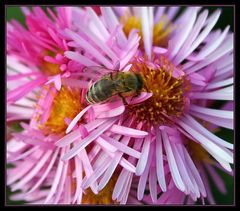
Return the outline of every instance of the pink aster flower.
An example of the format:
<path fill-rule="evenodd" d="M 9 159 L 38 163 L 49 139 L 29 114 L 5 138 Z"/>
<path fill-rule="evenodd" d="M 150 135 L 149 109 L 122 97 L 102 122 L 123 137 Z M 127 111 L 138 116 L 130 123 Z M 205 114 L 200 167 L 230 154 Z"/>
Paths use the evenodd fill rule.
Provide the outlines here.
<path fill-rule="evenodd" d="M 119 175 L 111 198 L 121 203 L 126 203 L 132 182 L 134 173 L 125 168 L 118 169 L 122 156 L 126 156 L 128 161 L 136 167 L 135 173 L 139 178 L 137 193 L 138 200 L 143 199 L 146 185 L 148 182 L 151 199 L 155 204 L 158 200 L 157 190 L 168 193 L 167 179 L 180 192 L 191 196 L 192 200 L 202 197 L 207 197 L 206 184 L 189 149 L 193 143 L 200 149 L 204 150 L 226 170 L 230 172 L 233 161 L 233 144 L 229 143 L 216 135 L 210 130 L 206 123 L 226 128 L 233 129 L 233 110 L 215 109 L 210 107 L 215 100 L 233 101 L 233 33 L 229 32 L 229 26 L 222 30 L 212 30 L 220 15 L 220 9 L 208 16 L 208 11 L 193 7 L 189 7 L 178 17 L 174 19 L 179 8 L 155 8 L 150 7 L 132 8 L 116 8 L 102 7 L 100 18 L 90 9 L 86 10 L 90 17 L 89 24 L 83 29 L 80 23 L 77 31 L 65 30 L 76 49 L 72 52 L 64 53 L 67 57 L 81 63 L 86 58 L 79 54 L 77 47 L 84 48 L 86 55 L 90 54 L 87 66 L 95 66 L 97 61 L 106 68 L 114 70 L 115 66 L 108 62 L 109 57 L 114 61 L 119 61 L 119 71 L 131 71 L 141 74 L 144 82 L 143 92 L 136 98 L 127 98 L 128 105 L 124 107 L 124 112 L 117 113 L 123 106 L 116 97 L 116 103 L 110 101 L 101 105 L 93 105 L 95 121 L 99 123 L 98 133 L 94 132 L 89 134 L 82 142 L 73 147 L 63 156 L 63 160 L 68 160 L 78 155 L 78 153 L 99 137 L 113 144 L 116 150 L 112 160 L 108 157 L 97 159 L 93 166 L 94 170 L 92 176 L 83 179 L 83 187 L 87 188 L 94 182 L 98 181 L 100 190 L 102 190 L 115 173 Z M 129 63 L 122 59 L 123 51 L 132 45 L 126 42 L 126 35 L 130 38 L 139 34 L 141 38 L 140 45 L 137 52 Z M 118 29 L 120 31 L 117 42 L 105 43 L 100 41 Z M 73 131 L 63 139 L 58 142 L 58 146 L 66 146 L 73 142 L 68 138 L 74 136 Z M 117 118 L 118 123 L 110 126 L 98 120 L 102 115 L 110 122 Z M 119 52 L 117 60 L 114 53 L 114 43 L 124 47 Z M 67 132 L 81 119 L 78 115 L 72 123 Z M 97 54 L 95 50 L 100 48 L 108 54 Z M 124 155 L 127 146 L 132 148 L 128 149 L 128 156 Z M 108 133 L 108 138 L 101 134 Z M 82 41 L 88 39 L 89 43 Z M 103 115 L 101 109 L 106 112 Z M 146 135 L 142 136 L 146 131 Z"/>
<path fill-rule="evenodd" d="M 12 104 L 19 100 L 33 90 L 38 88 L 45 84 L 53 83 L 58 91 L 61 87 L 61 78 L 65 78 L 69 77 L 70 72 L 73 72 L 83 67 L 71 61 L 63 55 L 64 51 L 69 50 L 66 38 L 61 33 L 62 30 L 66 28 L 74 28 L 72 21 L 76 15 L 74 11 L 71 7 L 56 7 L 56 14 L 48 8 L 47 9 L 49 17 L 47 15 L 40 7 L 33 7 L 32 11 L 25 7 L 21 9 L 24 13 L 26 20 L 26 28 L 20 24 L 15 19 L 7 23 L 7 64 L 9 67 L 7 74 L 7 83 L 9 91 L 7 93 L 7 103 Z"/>
<path fill-rule="evenodd" d="M 18 198 L 33 203 L 80 203 L 82 199 L 81 178 L 83 173 L 89 175 L 92 169 L 89 159 L 92 153 L 87 154 L 85 150 L 77 157 L 69 162 L 64 162 L 60 159 L 69 150 L 69 146 L 61 148 L 55 146 L 56 141 L 61 138 L 69 120 L 73 116 L 81 109 L 81 91 L 64 87 L 58 92 L 53 86 L 46 85 L 41 91 L 37 105 L 32 114 L 29 124 L 21 123 L 23 131 L 19 133 L 13 133 L 13 138 L 7 142 L 7 162 L 12 164 L 16 167 L 8 169 L 7 176 L 7 183 L 11 188 L 12 191 L 21 190 L 21 194 L 13 195 L 13 200 Z M 96 187 L 91 186 L 95 193 Z"/>
<path fill-rule="evenodd" d="M 52 69 L 55 63 L 47 64 L 47 66 L 38 66 L 38 60 L 28 63 L 27 54 L 21 54 L 12 43 L 8 56 L 8 77 L 9 99 L 7 109 L 8 121 L 16 120 L 20 121 L 24 120 L 30 123 L 20 123 L 24 130 L 19 133 L 12 133 L 13 137 L 7 144 L 7 162 L 13 164 L 14 168 L 9 169 L 7 183 L 12 191 L 21 190 L 19 194 L 12 195 L 14 200 L 21 199 L 31 203 L 78 203 L 88 203 L 92 192 L 96 197 L 98 193 L 98 184 L 92 180 L 90 188 L 86 193 L 82 186 L 82 177 L 89 179 L 98 166 L 104 161 L 114 158 L 117 147 L 122 145 L 127 154 L 139 157 L 139 153 L 129 147 L 114 140 L 110 142 L 111 137 L 103 131 L 112 127 L 112 132 L 119 136 L 125 128 L 117 125 L 121 122 L 119 115 L 125 110 L 122 101 L 111 105 L 111 111 L 108 106 L 102 106 L 94 107 L 86 105 L 85 97 L 90 81 L 100 76 L 95 72 L 91 74 L 84 72 L 84 67 L 95 65 L 99 66 L 101 62 L 110 68 L 116 66 L 126 66 L 135 54 L 138 46 L 139 37 L 136 33 L 127 38 L 117 26 L 115 31 L 106 31 L 104 39 L 98 42 L 98 46 L 106 42 L 101 49 L 92 46 L 93 42 L 86 36 L 79 41 L 77 34 L 71 31 L 71 24 L 68 30 L 62 31 L 57 31 L 59 36 L 63 36 L 69 40 L 68 36 L 76 37 L 78 42 L 63 42 L 67 46 L 63 51 L 69 48 L 76 48 L 78 53 L 69 51 L 64 54 L 77 59 L 78 63 L 62 56 L 67 63 L 67 70 L 59 74 L 60 83 L 51 84 L 52 80 L 43 71 L 59 71 L 59 64 Z M 83 143 L 91 139 L 96 140 L 94 144 L 87 146 L 70 161 L 64 162 L 61 157 L 69 151 L 70 145 L 64 145 L 66 140 L 73 148 L 76 144 Z M 77 23 L 77 19 L 86 17 L 81 26 L 93 24 L 92 19 L 98 16 L 89 8 L 91 16 L 84 16 L 85 12 L 80 8 L 72 8 L 73 17 L 69 20 L 73 25 Z M 120 157 L 119 164 L 130 171 L 135 173 L 135 167 L 124 158 Z M 131 130 L 137 134 L 131 134 L 131 137 L 143 137 L 148 133 L 136 130 Z M 34 40 L 39 33 L 33 30 L 37 34 L 31 34 L 28 41 L 27 36 L 23 38 L 24 42 L 29 43 Z M 32 43 L 34 58 L 38 58 L 39 54 L 33 50 L 39 47 L 37 43 Z M 109 55 L 108 60 L 103 56 L 99 59 L 98 55 Z M 38 77 L 42 77 L 41 83 L 37 84 L 35 80 L 40 80 Z M 65 131 L 74 131 L 65 137 Z M 7 39 L 11 44 L 13 34 Z M 71 69 L 68 64 L 74 64 L 75 69 Z M 61 139 L 61 147 L 55 144 Z M 25 14 L 30 13 L 25 7 Z M 22 28 L 24 34 L 29 32 Z M 75 122 L 82 117 L 81 122 Z M 121 41 L 115 42 L 116 37 Z M 99 164 L 95 164 L 96 157 Z M 47 28 L 38 26 L 43 30 Z M 96 114 L 99 118 L 94 120 Z M 32 68 L 37 71 L 32 73 Z M 27 16 L 32 20 L 33 16 Z M 44 56 L 39 59 L 48 58 Z M 109 49 L 110 44 L 113 50 Z"/>

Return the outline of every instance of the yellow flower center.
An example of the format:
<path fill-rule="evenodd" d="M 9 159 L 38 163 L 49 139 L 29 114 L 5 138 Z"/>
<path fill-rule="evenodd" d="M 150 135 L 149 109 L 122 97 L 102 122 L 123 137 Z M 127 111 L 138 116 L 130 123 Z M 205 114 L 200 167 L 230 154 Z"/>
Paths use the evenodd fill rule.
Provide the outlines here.
<path fill-rule="evenodd" d="M 112 196 L 114 187 L 117 180 L 117 176 L 115 175 L 113 175 L 106 186 L 105 186 L 103 190 L 102 190 L 96 195 L 94 194 L 90 188 L 88 188 L 83 196 L 82 200 L 82 204 L 91 204 L 95 205 L 96 204 L 100 205 L 113 204 L 117 204 L 119 203 L 113 200 L 112 201 Z"/>
<path fill-rule="evenodd" d="M 142 91 L 148 92 L 152 92 L 153 96 L 142 103 L 137 104 L 128 106 L 131 114 L 136 116 L 138 121 L 146 121 L 147 125 L 165 124 L 170 121 L 165 116 L 172 117 L 180 117 L 185 110 L 186 100 L 186 94 L 190 88 L 190 84 L 185 76 L 180 76 L 177 78 L 172 75 L 174 66 L 164 57 L 160 57 L 159 61 L 161 65 L 156 65 L 158 61 L 155 61 L 155 67 L 151 67 L 144 62 L 135 62 L 132 67 L 131 71 L 141 74 L 144 82 L 144 86 Z"/>
<path fill-rule="evenodd" d="M 153 31 L 153 45 L 156 46 L 167 47 L 168 42 L 170 33 L 172 32 L 173 28 L 172 24 L 169 24 L 169 22 L 166 16 L 162 16 L 162 17 L 158 23 L 154 24 Z M 140 48 L 144 48 L 143 47 L 142 30 L 141 19 L 134 16 L 126 15 L 121 17 L 121 21 L 123 24 L 123 30 L 126 36 L 128 36 L 131 30 L 134 29 L 138 29 L 139 31 L 138 33 L 141 38 L 140 43 Z"/>
<path fill-rule="evenodd" d="M 80 90 L 62 86 L 61 91 L 57 92 L 52 103 L 51 108 L 50 115 L 48 119 L 44 124 L 39 126 L 46 134 L 52 134 L 50 133 L 59 134 L 65 133 L 66 127 L 67 129 L 67 125 L 65 122 L 65 118 L 68 118 L 72 120 L 83 108 L 83 107 L 80 100 L 81 94 Z"/>

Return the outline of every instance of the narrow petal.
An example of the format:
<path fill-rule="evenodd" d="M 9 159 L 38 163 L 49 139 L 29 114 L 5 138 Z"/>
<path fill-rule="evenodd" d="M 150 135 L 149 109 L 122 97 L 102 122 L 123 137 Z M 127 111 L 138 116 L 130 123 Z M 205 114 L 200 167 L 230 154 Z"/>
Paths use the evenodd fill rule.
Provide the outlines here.
<path fill-rule="evenodd" d="M 156 134 L 156 169 L 158 182 L 163 192 L 167 191 L 166 190 L 166 183 L 164 171 L 163 164 L 163 152 L 162 139 L 161 134 L 159 129 L 157 129 L 155 130 Z"/>
<path fill-rule="evenodd" d="M 81 37 L 76 33 L 70 30 L 66 29 L 65 28 L 65 32 L 75 41 L 83 48 L 99 61 L 100 63 L 104 64 L 104 66 L 110 69 L 113 69 L 113 64 L 105 57 L 95 48 L 88 42 Z"/>
<path fill-rule="evenodd" d="M 98 118 L 106 118 L 113 117 L 121 115 L 124 111 L 125 110 L 125 106 L 122 105 L 122 106 L 117 107 L 107 111 L 103 112 L 98 115 L 95 116 Z"/>
<path fill-rule="evenodd" d="M 77 123 L 81 118 L 88 110 L 89 109 L 91 108 L 91 105 L 90 105 L 85 108 L 75 117 L 74 118 L 71 122 L 66 130 L 66 134 L 70 132 Z"/>
<path fill-rule="evenodd" d="M 40 178 L 35 184 L 27 193 L 27 194 L 31 193 L 35 190 L 41 185 L 44 180 L 48 175 L 53 166 L 53 165 L 55 162 L 59 152 L 59 148 L 57 148 L 52 157 L 51 160 L 43 174 Z"/>
<path fill-rule="evenodd" d="M 211 116 L 215 116 L 217 117 L 219 116 L 223 118 L 229 119 L 233 119 L 233 111 L 222 110 L 218 109 L 207 108 L 200 106 L 198 106 L 193 104 L 190 106 L 190 110 L 191 110 L 201 113 Z"/>
<path fill-rule="evenodd" d="M 118 198 L 121 192 L 124 185 L 125 183 L 126 185 L 126 181 L 125 181 L 129 173 L 129 172 L 122 170 L 115 185 L 112 196 L 112 199 L 115 200 Z"/>
<path fill-rule="evenodd" d="M 220 88 L 225 86 L 232 85 L 234 82 L 234 78 L 233 77 L 220 81 L 212 83 L 209 84 L 206 88 L 207 90 L 211 89 Z"/>
<path fill-rule="evenodd" d="M 149 134 L 145 139 L 142 147 L 142 154 L 137 164 L 136 169 L 136 175 L 138 175 L 138 176 L 142 174 L 143 173 L 145 168 L 146 168 L 147 162 L 149 156 L 150 146 L 150 142 L 151 138 Z"/>
<path fill-rule="evenodd" d="M 63 79 L 62 80 L 62 84 L 65 85 L 73 87 L 82 88 L 87 89 L 89 84 L 89 83 L 90 82 L 81 80 L 69 78 L 65 78 Z"/>
<path fill-rule="evenodd" d="M 132 98 L 132 99 L 129 104 L 136 104 L 144 101 L 150 98 L 153 94 L 154 93 L 142 92 L 141 93 L 139 96 Z"/>
<path fill-rule="evenodd" d="M 148 177 L 151 164 L 152 158 L 152 150 L 153 150 L 151 146 L 150 148 L 151 152 L 150 152 L 148 157 L 146 158 L 147 162 L 146 163 L 146 167 L 145 167 L 143 172 L 141 172 L 140 180 L 139 180 L 137 192 L 137 196 L 138 200 L 142 200 L 143 198 L 144 192 L 146 188 L 147 179 Z M 138 175 L 137 173 L 135 174 Z M 137 172 L 137 170 L 135 171 Z"/>
<path fill-rule="evenodd" d="M 184 191 L 186 190 L 185 186 L 179 173 L 179 171 L 177 167 L 176 161 L 172 151 L 168 136 L 165 131 L 162 131 L 163 141 L 165 149 L 168 159 L 170 169 L 174 182 L 178 188 L 179 190 Z"/>
<path fill-rule="evenodd" d="M 190 126 L 179 120 L 179 124 L 186 130 L 198 141 L 199 141 L 202 146 L 211 154 L 217 159 L 218 159 L 218 157 L 222 159 L 222 160 L 226 162 L 233 163 L 233 157 L 228 153 L 227 153 L 220 147 L 214 143 L 198 132 L 192 128 Z"/>
<path fill-rule="evenodd" d="M 114 124 L 114 123 L 117 119 L 115 118 L 113 119 L 108 120 L 100 126 L 95 130 L 89 134 L 90 135 L 83 139 L 82 139 L 81 143 L 80 143 L 76 146 L 72 148 L 69 152 L 64 155 L 62 159 L 64 160 L 68 160 L 72 158 L 73 157 L 85 147 L 93 141 L 101 134 Z"/>
<path fill-rule="evenodd" d="M 62 160 L 61 162 L 61 158 L 65 152 L 65 151 L 64 147 L 61 151 L 61 155 L 59 156 L 61 156 L 59 160 L 59 163 L 58 163 L 56 172 L 54 178 L 51 188 L 44 202 L 44 204 L 47 204 L 52 198 L 56 190 L 58 185 L 61 178 L 62 171 L 63 167 L 63 163 L 64 164 Z"/>
<path fill-rule="evenodd" d="M 142 138 L 148 135 L 148 133 L 144 131 L 134 129 L 123 126 L 118 125 L 114 124 L 110 129 L 111 132 L 123 135 L 132 137 L 137 138 Z"/>
<path fill-rule="evenodd" d="M 157 183 L 156 172 L 156 168 L 152 168 L 149 174 L 149 185 L 150 193 L 153 203 L 156 203 L 157 199 Z"/>
<path fill-rule="evenodd" d="M 144 46 L 146 53 L 147 54 L 149 59 L 151 59 L 151 52 L 152 40 L 151 33 L 152 29 L 150 28 L 149 15 L 149 11 L 147 7 L 142 7 L 141 10 L 141 17 L 142 29 L 144 44 Z"/>
<path fill-rule="evenodd" d="M 205 187 L 202 180 L 198 170 L 194 164 L 190 156 L 185 147 L 182 147 L 185 157 L 186 163 L 188 164 L 189 168 L 192 173 L 201 193 L 204 197 L 206 196 L 206 192 Z"/>
<path fill-rule="evenodd" d="M 66 57 L 75 61 L 76 61 L 85 66 L 100 66 L 100 64 L 90 59 L 89 58 L 78 53 L 73 51 L 66 51 L 64 54 Z"/>
<path fill-rule="evenodd" d="M 192 126 L 197 130 L 203 134 L 207 137 L 214 141 L 215 143 L 228 148 L 231 149 L 233 149 L 233 144 L 229 143 L 222 139 L 217 136 L 211 132 L 209 131 L 199 123 L 195 120 L 189 115 L 186 115 L 186 118 L 190 121 Z"/>
<path fill-rule="evenodd" d="M 103 134 L 99 137 L 103 138 L 118 150 L 124 152 L 124 153 L 136 158 L 140 158 L 141 155 L 142 154 L 133 148 L 129 147 L 125 144 L 110 137 L 105 135 L 106 134 Z"/>
<path fill-rule="evenodd" d="M 30 92 L 35 88 L 40 85 L 41 85 L 46 81 L 45 77 L 40 77 L 42 78 L 39 78 L 35 80 L 29 82 L 25 84 L 24 85 L 17 88 L 8 92 L 7 95 L 7 101 L 10 102 L 14 102 L 16 101 L 25 95 Z"/>
<path fill-rule="evenodd" d="M 81 137 L 81 132 L 78 130 L 76 130 L 72 132 L 60 139 L 54 144 L 59 147 L 63 147 L 69 144 L 70 144 L 76 140 Z"/>
<path fill-rule="evenodd" d="M 99 166 L 94 169 L 94 173 L 86 180 L 83 182 L 82 186 L 85 190 L 88 187 L 100 177 L 103 173 L 103 171 L 104 173 L 109 166 L 110 166 L 111 162 L 109 162 L 109 158 L 105 158 L 101 165 L 97 165 Z"/>

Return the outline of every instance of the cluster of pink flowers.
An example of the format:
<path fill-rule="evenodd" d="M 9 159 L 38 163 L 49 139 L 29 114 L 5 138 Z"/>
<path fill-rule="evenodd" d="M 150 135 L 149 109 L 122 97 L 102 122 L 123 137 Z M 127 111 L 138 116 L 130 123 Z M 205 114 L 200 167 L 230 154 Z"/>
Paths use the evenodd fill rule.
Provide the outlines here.
<path fill-rule="evenodd" d="M 12 191 L 21 190 L 11 196 L 11 200 L 23 200 L 27 203 L 36 204 L 193 204 L 199 199 L 203 203 L 215 204 L 210 187 L 208 175 L 212 177 L 217 187 L 222 193 L 226 193 L 226 187 L 215 169 L 219 169 L 232 175 L 233 153 L 234 145 L 213 134 L 222 127 L 233 130 L 233 35 L 228 26 L 222 31 L 213 29 L 222 11 L 217 10 L 211 14 L 206 9 L 199 7 L 188 7 L 181 13 L 179 7 L 101 7 L 97 13 L 90 7 L 56 7 L 52 10 L 47 8 L 46 14 L 40 7 L 22 7 L 26 22 L 26 28 L 13 19 L 7 24 L 7 122 L 10 128 L 12 122 L 18 122 L 23 130 L 19 132 L 9 130 L 6 155 L 7 163 L 13 165 L 7 169 L 7 184 Z M 127 104 L 117 95 L 107 101 L 89 105 L 86 100 L 86 94 L 90 86 L 109 72 L 117 73 L 129 71 L 141 74 L 144 86 L 139 95 L 125 97 Z M 215 101 L 224 101 L 222 108 L 215 108 Z"/>

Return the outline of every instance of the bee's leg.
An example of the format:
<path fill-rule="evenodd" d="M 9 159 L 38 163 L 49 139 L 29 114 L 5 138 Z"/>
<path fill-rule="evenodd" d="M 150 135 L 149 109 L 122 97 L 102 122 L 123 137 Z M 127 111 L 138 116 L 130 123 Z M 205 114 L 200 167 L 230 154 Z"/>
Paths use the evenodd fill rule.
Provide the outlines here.
<path fill-rule="evenodd" d="M 147 87 L 146 85 L 145 88 L 147 91 L 148 93 L 149 91 Z"/>
<path fill-rule="evenodd" d="M 136 97 L 140 95 L 141 94 L 141 90 L 137 90 L 136 95 Z"/>
<path fill-rule="evenodd" d="M 110 72 L 110 77 L 112 81 L 113 79 L 113 72 Z"/>
<path fill-rule="evenodd" d="M 124 105 L 128 105 L 128 104 L 125 98 L 123 98 L 125 97 L 121 95 L 121 93 L 118 94 L 118 95 L 122 100 L 124 104 Z"/>

